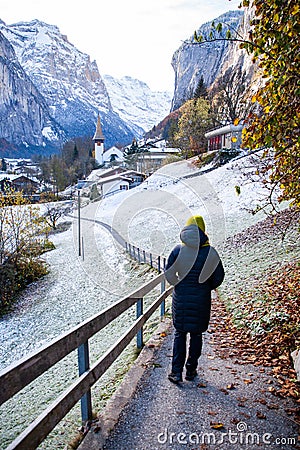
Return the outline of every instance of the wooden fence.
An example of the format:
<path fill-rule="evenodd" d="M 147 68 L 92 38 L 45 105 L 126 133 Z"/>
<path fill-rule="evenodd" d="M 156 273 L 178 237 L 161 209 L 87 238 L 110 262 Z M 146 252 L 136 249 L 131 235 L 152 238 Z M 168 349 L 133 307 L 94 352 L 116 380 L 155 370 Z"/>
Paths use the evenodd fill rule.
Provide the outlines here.
<path fill-rule="evenodd" d="M 78 349 L 78 360 L 79 378 L 66 390 L 19 435 L 9 446 L 7 450 L 17 449 L 28 450 L 35 449 L 72 408 L 81 399 L 82 420 L 85 421 L 92 418 L 91 386 L 101 377 L 136 335 L 138 348 L 143 346 L 143 325 L 160 305 L 162 314 L 164 314 L 164 301 L 172 293 L 172 287 L 165 289 L 165 274 L 161 273 L 152 280 L 146 283 L 141 287 L 104 310 L 83 322 L 35 352 L 17 362 L 0 372 L 0 405 L 5 402 L 75 349 Z M 89 362 L 89 345 L 88 340 L 136 303 L 136 320 L 111 348 L 90 368 Z M 147 310 L 143 313 L 143 297 L 154 289 L 161 283 L 160 294 Z"/>

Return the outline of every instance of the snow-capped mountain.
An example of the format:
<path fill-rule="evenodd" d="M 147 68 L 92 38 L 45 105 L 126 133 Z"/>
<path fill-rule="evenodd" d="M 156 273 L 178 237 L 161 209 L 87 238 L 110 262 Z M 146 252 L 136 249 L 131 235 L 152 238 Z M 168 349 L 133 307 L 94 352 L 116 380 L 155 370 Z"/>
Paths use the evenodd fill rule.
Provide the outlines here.
<path fill-rule="evenodd" d="M 107 91 L 95 61 L 91 61 L 88 55 L 80 51 L 69 42 L 66 36 L 61 34 L 58 27 L 41 22 L 37 20 L 29 22 L 22 22 L 7 26 L 2 21 L 0 29 L 13 46 L 20 64 L 44 98 L 51 112 L 53 118 L 65 129 L 68 139 L 77 136 L 90 136 L 94 134 L 98 111 L 100 112 L 107 147 L 118 142 L 128 143 L 135 135 L 125 122 L 113 111 Z"/>
<path fill-rule="evenodd" d="M 169 112 L 171 101 L 171 94 L 164 92 L 152 92 L 144 82 L 127 77 L 118 81 L 106 75 L 105 83 L 99 72 L 96 61 L 91 61 L 89 55 L 83 53 L 70 43 L 65 35 L 61 34 L 57 26 L 47 24 L 38 20 L 8 25 L 0 20 L 0 31 L 13 47 L 18 63 L 39 94 L 53 122 L 65 131 L 65 140 L 78 136 L 93 136 L 98 112 L 100 113 L 106 148 L 116 144 L 128 144 L 133 138 L 142 136 L 145 130 L 150 129 Z M 0 113 L 0 119 L 4 118 L 9 114 L 8 110 Z M 29 136 L 23 136 L 22 141 L 33 143 Z M 10 136 L 9 142 L 13 145 L 17 143 L 14 137 Z M 43 134 L 51 130 L 43 127 Z M 32 102 L 29 91 L 27 101 Z M 6 136 L 2 132 L 0 138 Z M 34 126 L 39 127 L 38 121 Z"/>
<path fill-rule="evenodd" d="M 145 131 L 149 131 L 152 127 L 161 121 L 170 111 L 172 96 L 171 92 L 165 91 L 152 91 L 146 83 L 128 76 L 125 76 L 119 79 L 113 77 L 109 75 L 104 75 L 103 78 L 109 94 L 113 109 L 118 113 L 121 118 L 129 124 L 131 128 L 137 127 L 136 137 L 140 137 Z"/>

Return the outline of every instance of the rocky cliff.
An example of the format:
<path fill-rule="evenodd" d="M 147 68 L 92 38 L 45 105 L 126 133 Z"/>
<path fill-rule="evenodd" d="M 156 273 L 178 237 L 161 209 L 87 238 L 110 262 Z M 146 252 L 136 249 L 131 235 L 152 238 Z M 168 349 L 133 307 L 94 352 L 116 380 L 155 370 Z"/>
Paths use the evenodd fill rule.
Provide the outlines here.
<path fill-rule="evenodd" d="M 172 60 L 172 66 L 175 72 L 175 85 L 174 94 L 172 102 L 172 111 L 181 106 L 184 101 L 192 97 L 192 96 L 202 75 L 204 82 L 208 88 L 214 82 L 232 49 L 232 44 L 221 38 L 225 38 L 228 28 L 233 34 L 240 25 L 243 17 L 243 12 L 239 10 L 234 11 L 230 11 L 222 15 L 215 19 L 215 23 L 222 23 L 223 27 L 222 32 L 217 36 L 222 39 L 213 42 L 198 44 L 195 43 L 194 37 L 188 38 L 174 54 Z M 212 22 L 204 23 L 197 31 L 197 35 L 201 34 L 205 40 L 210 40 L 210 35 Z"/>
<path fill-rule="evenodd" d="M 49 108 L 43 97 L 25 72 L 20 64 L 12 46 L 0 31 L 0 144 L 0 153 L 5 152 L 5 156 L 30 156 L 31 152 L 30 148 L 35 148 L 37 152 L 43 153 L 48 149 L 53 151 L 57 145 L 59 145 L 65 137 L 64 131 L 51 116 Z"/>

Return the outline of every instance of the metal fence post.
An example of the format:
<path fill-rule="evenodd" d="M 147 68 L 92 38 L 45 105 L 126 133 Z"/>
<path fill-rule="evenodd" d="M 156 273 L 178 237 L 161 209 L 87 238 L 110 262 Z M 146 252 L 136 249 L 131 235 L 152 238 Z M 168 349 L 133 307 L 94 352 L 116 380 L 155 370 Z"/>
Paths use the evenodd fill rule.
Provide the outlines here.
<path fill-rule="evenodd" d="M 87 342 L 78 347 L 78 360 L 79 376 L 81 375 L 89 369 L 89 351 L 88 340 Z M 82 421 L 85 422 L 92 419 L 92 410 L 91 393 L 90 388 L 83 396 L 81 399 L 81 411 Z"/>
<path fill-rule="evenodd" d="M 150 254 L 150 263 L 151 269 L 153 267 L 152 254 L 151 252 Z"/>
<path fill-rule="evenodd" d="M 138 254 L 138 262 L 141 263 L 140 252 L 140 248 L 137 248 Z"/>
<path fill-rule="evenodd" d="M 165 314 L 165 300 L 163 300 L 161 304 L 160 311 L 161 319 Z M 162 294 L 165 290 L 166 288 L 166 281 L 164 277 L 163 280 L 161 282 L 161 292 Z M 166 260 L 167 259 L 163 258 L 163 268 L 165 271 L 166 264 Z"/>
<path fill-rule="evenodd" d="M 78 188 L 78 256 L 81 256 L 81 210 L 80 212 L 81 206 L 80 195 L 80 191 Z"/>
<path fill-rule="evenodd" d="M 158 256 L 157 261 L 157 265 L 158 271 L 160 274 L 161 271 L 161 267 L 160 256 Z"/>
<path fill-rule="evenodd" d="M 137 301 L 136 306 L 136 318 L 138 319 L 143 313 L 143 298 L 139 298 Z M 137 348 L 140 349 L 143 347 L 143 326 L 137 333 Z"/>
<path fill-rule="evenodd" d="M 146 253 L 144 249 L 143 251 L 143 255 L 144 263 L 146 263 Z"/>
<path fill-rule="evenodd" d="M 82 235 L 82 242 L 81 246 L 82 254 L 82 259 L 84 262 L 84 239 Z"/>

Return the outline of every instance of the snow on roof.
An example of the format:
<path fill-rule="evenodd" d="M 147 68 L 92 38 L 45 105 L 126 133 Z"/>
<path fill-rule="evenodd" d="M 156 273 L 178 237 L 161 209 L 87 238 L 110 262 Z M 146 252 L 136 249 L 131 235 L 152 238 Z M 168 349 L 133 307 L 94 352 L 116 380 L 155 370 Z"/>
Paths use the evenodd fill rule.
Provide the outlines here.
<path fill-rule="evenodd" d="M 7 179 L 10 181 L 14 181 L 19 178 L 25 178 L 33 182 L 38 183 L 39 183 L 39 180 L 37 178 L 33 177 L 28 177 L 27 175 L 21 174 L 13 174 L 1 173 L 0 176 L 0 181 L 5 180 L 3 179 Z"/>
<path fill-rule="evenodd" d="M 94 169 L 91 173 L 87 178 L 87 180 L 96 181 L 100 178 L 102 177 L 106 177 L 108 173 L 115 171 L 113 170 L 117 170 L 120 172 L 125 172 L 125 169 L 121 167 L 117 166 L 113 166 L 113 167 L 106 169 Z"/>
<path fill-rule="evenodd" d="M 236 125 L 232 124 L 228 124 L 228 125 L 223 126 L 213 130 L 209 131 L 206 134 L 205 132 L 205 137 L 208 139 L 213 137 L 225 134 L 232 132 L 238 132 L 242 130 L 243 126 L 242 124 Z"/>
<path fill-rule="evenodd" d="M 113 181 L 117 180 L 121 180 L 128 181 L 128 182 L 132 181 L 131 178 L 123 176 L 123 174 L 115 174 L 117 175 L 107 176 L 109 177 L 100 178 L 97 182 L 97 184 L 104 184 Z"/>

